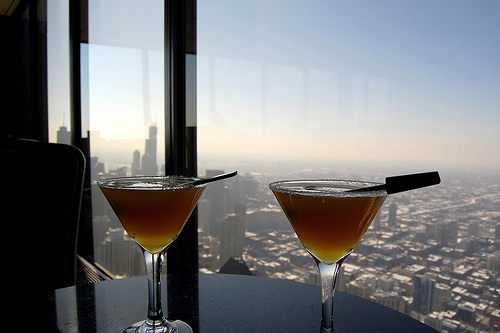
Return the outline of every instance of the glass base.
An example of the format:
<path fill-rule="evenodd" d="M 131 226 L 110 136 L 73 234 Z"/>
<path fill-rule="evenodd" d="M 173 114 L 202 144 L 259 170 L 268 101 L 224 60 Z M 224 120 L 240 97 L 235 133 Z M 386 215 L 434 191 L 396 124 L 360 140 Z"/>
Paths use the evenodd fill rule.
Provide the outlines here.
<path fill-rule="evenodd" d="M 166 320 L 162 320 L 164 321 L 158 325 L 148 325 L 145 321 L 141 321 L 132 325 L 125 330 L 124 333 L 194 333 L 190 326 L 186 323 L 182 321 L 178 320 L 171 322 Z"/>
<path fill-rule="evenodd" d="M 327 328 L 329 329 L 322 327 L 324 326 L 321 326 L 320 333 L 332 333 L 333 331 L 333 329 L 331 328 Z"/>

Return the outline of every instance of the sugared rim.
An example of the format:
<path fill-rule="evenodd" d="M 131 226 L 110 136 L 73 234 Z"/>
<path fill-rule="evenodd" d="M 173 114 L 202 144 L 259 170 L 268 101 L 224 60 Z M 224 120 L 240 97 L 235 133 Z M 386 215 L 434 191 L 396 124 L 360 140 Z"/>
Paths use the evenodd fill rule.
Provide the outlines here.
<path fill-rule="evenodd" d="M 269 184 L 269 188 L 274 192 L 278 192 L 294 194 L 317 196 L 352 197 L 367 197 L 386 196 L 387 192 L 384 190 L 380 190 L 356 192 L 349 192 L 348 190 L 371 186 L 382 185 L 381 183 L 368 181 L 333 179 L 312 179 L 310 180 L 286 180 L 276 181 Z"/>
<path fill-rule="evenodd" d="M 121 177 L 109 178 L 97 181 L 97 185 L 102 188 L 127 189 L 134 190 L 132 189 L 142 190 L 146 189 L 157 190 L 171 190 L 197 187 L 196 188 L 204 187 L 207 185 L 200 185 L 194 186 L 190 183 L 199 179 L 195 177 L 175 176 L 131 176 L 129 177 Z M 173 181 L 184 181 L 180 183 L 173 183 Z"/>

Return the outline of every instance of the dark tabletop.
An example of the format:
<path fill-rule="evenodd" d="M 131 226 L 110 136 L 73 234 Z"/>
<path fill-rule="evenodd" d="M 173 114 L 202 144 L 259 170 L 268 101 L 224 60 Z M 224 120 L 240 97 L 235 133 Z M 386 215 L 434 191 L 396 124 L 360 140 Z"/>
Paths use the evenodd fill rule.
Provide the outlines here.
<path fill-rule="evenodd" d="M 247 276 L 215 274 L 211 275 L 200 274 L 198 275 L 169 275 L 163 277 L 163 309 L 167 318 L 180 319 L 190 324 L 195 332 L 319 332 L 321 313 L 320 287 L 290 281 Z M 62 332 L 121 332 L 128 326 L 145 318 L 147 311 L 147 277 L 130 278 L 100 282 L 77 287 L 63 288 L 49 294 L 45 313 L 50 313 L 46 327 L 55 327 Z M 340 292 L 336 292 L 334 302 L 334 332 L 438 332 L 410 317 L 391 309 L 361 298 Z"/>

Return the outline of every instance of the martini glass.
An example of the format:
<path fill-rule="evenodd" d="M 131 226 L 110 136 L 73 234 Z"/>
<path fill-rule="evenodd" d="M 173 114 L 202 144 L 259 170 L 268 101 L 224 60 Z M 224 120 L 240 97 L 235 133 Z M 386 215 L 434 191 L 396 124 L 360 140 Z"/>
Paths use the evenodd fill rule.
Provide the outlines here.
<path fill-rule="evenodd" d="M 269 185 L 304 247 L 311 254 L 317 265 L 320 273 L 322 284 L 322 309 L 321 332 L 333 332 L 333 299 L 335 288 L 335 284 L 340 266 L 344 260 L 355 248 L 367 230 L 388 195 L 385 189 L 358 191 L 351 190 L 370 188 L 383 185 L 375 183 L 360 181 L 330 180 L 299 180 L 295 181 L 282 181 L 274 182 Z"/>
<path fill-rule="evenodd" d="M 146 264 L 148 283 L 148 311 L 146 320 L 136 323 L 124 331 L 140 333 L 151 332 L 192 332 L 191 326 L 179 320 L 170 322 L 163 316 L 161 301 L 161 270 L 166 251 L 169 246 L 179 235 L 205 188 L 206 184 L 193 183 L 197 179 L 171 176 L 166 177 L 154 176 L 146 176 L 144 177 L 131 177 L 115 178 L 99 181 L 98 185 L 119 219 L 128 234 L 140 247 L 143 252 Z"/>

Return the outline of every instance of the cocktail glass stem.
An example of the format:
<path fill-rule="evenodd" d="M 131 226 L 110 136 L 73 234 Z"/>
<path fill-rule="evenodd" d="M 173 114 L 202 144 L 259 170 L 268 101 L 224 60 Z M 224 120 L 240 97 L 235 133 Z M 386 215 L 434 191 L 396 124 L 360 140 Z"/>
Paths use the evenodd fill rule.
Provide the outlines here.
<path fill-rule="evenodd" d="M 341 262 L 338 262 L 330 265 L 319 262 L 317 264 L 320 274 L 321 279 L 322 301 L 322 313 L 321 328 L 321 332 L 333 332 L 333 300 L 335 289 L 335 285 L 337 278 Z"/>
<path fill-rule="evenodd" d="M 143 250 L 146 266 L 148 281 L 148 313 L 146 323 L 155 326 L 164 322 L 164 318 L 162 310 L 161 297 L 161 274 L 164 252 L 153 253 Z"/>
<path fill-rule="evenodd" d="M 165 250 L 158 253 L 151 253 L 141 248 L 145 259 L 146 269 L 148 281 L 148 312 L 146 320 L 141 323 L 138 323 L 128 328 L 125 332 L 144 333 L 149 332 L 153 333 L 176 332 L 176 326 L 166 320 L 163 314 L 161 300 L 161 273 Z"/>

